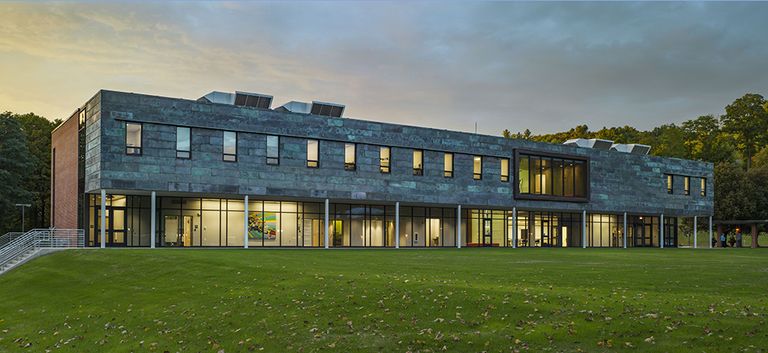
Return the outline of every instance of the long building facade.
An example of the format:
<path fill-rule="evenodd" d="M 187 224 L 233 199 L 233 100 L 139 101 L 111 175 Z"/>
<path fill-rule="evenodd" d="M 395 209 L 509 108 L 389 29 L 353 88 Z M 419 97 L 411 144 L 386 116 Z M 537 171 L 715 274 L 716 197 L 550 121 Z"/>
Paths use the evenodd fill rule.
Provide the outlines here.
<path fill-rule="evenodd" d="M 52 226 L 59 228 L 85 228 L 87 246 L 124 247 L 398 247 L 678 247 L 678 220 L 687 217 L 710 217 L 713 211 L 713 167 L 710 163 L 621 152 L 626 145 L 603 149 L 555 144 L 346 118 L 341 105 L 318 102 L 292 102 L 271 110 L 271 95 L 214 92 L 196 101 L 102 90 L 59 126 L 52 134 Z"/>

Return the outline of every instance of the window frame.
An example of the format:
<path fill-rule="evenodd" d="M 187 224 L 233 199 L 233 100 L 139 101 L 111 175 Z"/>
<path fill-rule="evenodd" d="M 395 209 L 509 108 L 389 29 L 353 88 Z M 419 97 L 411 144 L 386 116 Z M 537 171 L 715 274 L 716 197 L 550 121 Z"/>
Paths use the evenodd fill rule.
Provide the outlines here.
<path fill-rule="evenodd" d="M 238 133 L 235 131 L 226 130 L 222 130 L 222 160 L 226 162 L 230 162 L 234 163 L 238 161 Z M 234 150 L 235 150 L 234 154 L 225 152 L 226 148 L 226 137 L 225 137 L 227 133 L 233 133 L 235 138 L 234 139 Z M 226 158 L 231 156 L 231 159 Z"/>
<path fill-rule="evenodd" d="M 483 156 L 479 155 L 473 155 L 473 180 L 482 180 L 483 172 Z M 475 162 L 478 158 L 479 160 L 479 172 L 475 170 Z"/>
<path fill-rule="evenodd" d="M 707 188 L 706 184 L 707 178 L 705 177 L 701 177 L 700 186 L 700 196 L 705 197 L 707 196 Z"/>
<path fill-rule="evenodd" d="M 280 136 L 276 135 L 266 135 L 265 145 L 266 149 L 266 157 L 265 161 L 267 165 L 280 165 Z M 277 139 L 277 144 L 276 148 L 277 154 L 276 156 L 270 156 L 269 140 L 273 137 Z"/>
<path fill-rule="evenodd" d="M 412 159 L 413 175 L 416 176 L 423 176 L 424 174 L 424 150 L 422 149 L 413 149 L 412 155 Z M 420 168 L 416 168 L 416 160 L 415 160 L 417 152 L 420 154 Z"/>
<path fill-rule="evenodd" d="M 665 178 L 664 180 L 667 193 L 668 194 L 674 194 L 674 176 L 675 175 L 666 173 L 664 174 Z"/>
<path fill-rule="evenodd" d="M 344 169 L 347 171 L 355 171 L 356 169 L 356 164 L 357 144 L 355 143 L 344 142 Z M 350 147 L 353 149 L 352 160 L 350 164 L 347 160 L 347 148 Z"/>
<path fill-rule="evenodd" d="M 392 152 L 391 147 L 387 146 L 379 146 L 379 169 L 380 173 L 387 174 L 391 173 L 391 168 Z M 384 166 L 382 162 L 383 162 L 384 158 L 382 158 L 382 153 L 385 149 L 387 151 L 386 166 Z"/>
<path fill-rule="evenodd" d="M 177 139 L 176 144 L 176 159 L 191 159 L 191 140 L 192 136 L 190 127 L 182 126 L 176 126 L 176 135 Z M 179 150 L 179 129 L 186 129 L 188 137 L 189 145 L 187 150 Z"/>
<path fill-rule="evenodd" d="M 684 195 L 689 196 L 690 196 L 690 176 L 685 176 L 683 177 L 684 187 Z"/>
<path fill-rule="evenodd" d="M 320 164 L 319 165 L 320 147 L 320 140 L 314 139 L 307 139 L 306 148 L 307 146 L 306 160 L 306 164 L 308 168 L 319 168 Z M 309 150 L 310 142 L 315 142 L 316 151 L 316 159 L 313 160 L 309 159 Z"/>
<path fill-rule="evenodd" d="M 512 167 L 515 172 L 510 176 L 514 183 L 514 199 L 570 202 L 583 203 L 589 202 L 591 197 L 591 168 L 590 163 L 591 159 L 587 156 L 554 153 L 524 149 L 515 149 L 514 154 L 514 158 L 511 162 Z M 584 196 L 577 196 L 576 173 L 576 163 L 574 163 L 572 180 L 573 186 L 573 196 L 566 196 L 565 184 L 563 188 L 563 196 L 535 193 L 534 177 L 535 176 L 534 159 L 542 160 L 542 158 L 561 159 L 568 161 L 583 163 L 584 173 Z M 528 167 L 529 193 L 523 193 L 520 190 L 520 162 L 524 157 L 528 157 Z M 565 183 L 565 174 L 563 180 Z"/>
<path fill-rule="evenodd" d="M 125 154 L 132 156 L 139 156 L 143 155 L 143 123 L 139 122 L 134 122 L 126 121 L 124 125 L 125 133 L 124 143 L 125 149 Z M 139 125 L 139 146 L 128 146 L 128 125 Z M 129 152 L 129 150 L 133 150 L 135 152 Z"/>
<path fill-rule="evenodd" d="M 450 152 L 444 152 L 444 172 L 443 174 L 444 178 L 452 178 L 454 177 L 455 155 L 454 153 Z M 446 169 L 448 166 L 446 162 L 446 157 L 447 157 L 450 156 L 450 170 Z"/>
<path fill-rule="evenodd" d="M 502 182 L 509 182 L 509 171 L 510 167 L 509 158 L 500 158 L 500 180 Z M 504 162 L 506 162 L 506 168 L 504 168 Z"/>

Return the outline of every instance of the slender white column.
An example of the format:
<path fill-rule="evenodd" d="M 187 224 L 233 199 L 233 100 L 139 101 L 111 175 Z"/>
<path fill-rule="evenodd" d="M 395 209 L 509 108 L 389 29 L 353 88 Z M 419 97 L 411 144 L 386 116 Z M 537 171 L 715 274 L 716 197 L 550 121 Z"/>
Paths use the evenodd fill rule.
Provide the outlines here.
<path fill-rule="evenodd" d="M 156 246 L 156 192 L 152 191 L 154 192 L 151 192 L 151 230 L 150 235 L 151 235 L 150 239 L 151 245 L 150 247 L 154 249 Z"/>
<path fill-rule="evenodd" d="M 624 212 L 623 217 L 623 248 L 627 249 L 627 214 L 628 213 Z"/>
<path fill-rule="evenodd" d="M 249 199 L 248 195 L 245 195 L 244 200 L 244 233 L 243 237 L 244 241 L 244 247 L 246 250 L 249 246 L 248 241 L 248 233 L 249 217 L 249 213 L 248 209 Z"/>
<path fill-rule="evenodd" d="M 399 249 L 400 245 L 400 219 L 399 215 L 400 203 L 396 201 L 395 208 L 395 239 L 395 248 Z"/>
<path fill-rule="evenodd" d="M 712 248 L 713 232 L 712 216 L 709 216 L 709 248 Z"/>
<path fill-rule="evenodd" d="M 660 248 L 664 248 L 664 217 L 663 212 L 660 216 L 660 234 L 659 238 Z"/>
<path fill-rule="evenodd" d="M 586 216 L 586 210 L 583 210 L 582 217 L 582 248 L 586 248 L 587 247 L 586 236 L 586 221 L 587 223 Z"/>
<path fill-rule="evenodd" d="M 512 218 L 513 228 L 513 234 L 511 235 L 512 243 L 512 247 L 516 249 L 517 239 L 517 216 L 516 207 L 513 207 L 513 214 Z"/>
<path fill-rule="evenodd" d="M 693 221 L 693 228 L 694 244 L 694 248 L 697 248 L 697 216 L 694 216 Z"/>
<path fill-rule="evenodd" d="M 329 219 L 329 199 L 325 199 L 325 218 L 324 241 L 324 248 L 328 249 L 329 247 L 329 226 L 330 228 Z"/>
<path fill-rule="evenodd" d="M 457 221 L 456 238 L 457 248 L 461 248 L 461 205 L 458 205 L 457 210 Z"/>
<path fill-rule="evenodd" d="M 101 191 L 101 200 L 100 231 L 100 247 L 105 249 L 106 235 L 106 193 L 103 188 Z"/>

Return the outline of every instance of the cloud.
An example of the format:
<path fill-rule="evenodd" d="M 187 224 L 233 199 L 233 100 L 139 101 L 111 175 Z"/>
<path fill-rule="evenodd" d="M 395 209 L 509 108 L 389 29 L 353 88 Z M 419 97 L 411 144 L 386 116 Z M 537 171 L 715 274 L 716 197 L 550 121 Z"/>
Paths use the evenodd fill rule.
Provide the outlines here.
<path fill-rule="evenodd" d="M 350 116 L 393 122 L 470 131 L 478 120 L 481 133 L 499 134 L 500 130 L 550 132 L 585 123 L 593 128 L 627 124 L 645 128 L 722 111 L 723 106 L 748 91 L 763 93 L 768 84 L 768 70 L 763 69 L 768 55 L 768 3 L 408 3 L 293 3 L 230 2 L 150 3 L 127 4 L 64 3 L 0 4 L 0 109 L 35 111 L 51 117 L 64 117 L 101 87 L 194 99 L 210 90 L 243 90 L 274 94 L 277 102 L 314 99 L 345 103 Z"/>

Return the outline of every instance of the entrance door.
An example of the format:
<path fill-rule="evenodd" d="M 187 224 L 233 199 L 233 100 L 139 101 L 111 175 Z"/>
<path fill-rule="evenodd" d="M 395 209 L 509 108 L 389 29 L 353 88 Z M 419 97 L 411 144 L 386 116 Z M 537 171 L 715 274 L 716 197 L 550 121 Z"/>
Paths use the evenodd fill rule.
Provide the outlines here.
<path fill-rule="evenodd" d="M 551 238 L 552 234 L 551 233 L 550 222 L 547 218 L 547 220 L 542 220 L 541 234 L 542 234 L 541 238 L 542 244 L 541 242 L 541 247 L 550 247 L 551 245 Z"/>
<path fill-rule="evenodd" d="M 188 247 L 192 245 L 192 216 L 186 216 L 186 214 L 183 218 L 181 233 L 182 235 L 182 244 L 184 247 Z"/>
<path fill-rule="evenodd" d="M 634 247 L 648 247 L 652 245 L 651 243 L 650 234 L 646 234 L 646 228 L 644 223 L 635 223 L 632 225 L 633 229 Z"/>
<path fill-rule="evenodd" d="M 483 238 L 482 242 L 483 246 L 491 246 L 493 245 L 492 240 L 492 220 L 490 219 L 483 219 Z"/>
<path fill-rule="evenodd" d="M 123 208 L 106 207 L 105 222 L 105 246 L 126 246 L 125 239 L 125 209 Z M 101 238 L 100 234 L 101 230 L 101 208 L 95 208 L 94 217 L 95 215 L 95 237 L 94 242 L 95 246 L 101 246 Z"/>
<path fill-rule="evenodd" d="M 333 237 L 332 246 L 335 247 L 342 247 L 343 245 L 343 221 L 341 220 L 333 220 L 332 225 L 333 223 Z"/>

